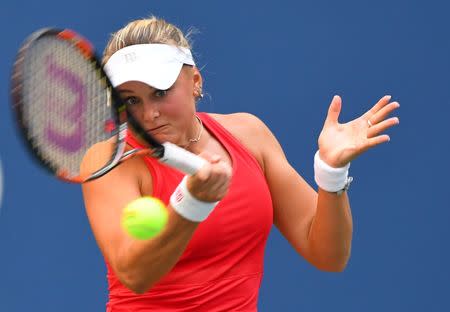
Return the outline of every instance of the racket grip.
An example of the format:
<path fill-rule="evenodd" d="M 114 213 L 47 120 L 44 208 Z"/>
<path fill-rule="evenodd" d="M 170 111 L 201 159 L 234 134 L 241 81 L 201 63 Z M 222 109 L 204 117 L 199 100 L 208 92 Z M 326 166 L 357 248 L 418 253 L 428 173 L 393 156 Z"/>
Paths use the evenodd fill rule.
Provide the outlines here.
<path fill-rule="evenodd" d="M 158 160 L 187 174 L 191 175 L 195 174 L 198 170 L 206 164 L 206 160 L 172 143 L 167 142 L 162 144 L 164 147 L 164 155 Z"/>

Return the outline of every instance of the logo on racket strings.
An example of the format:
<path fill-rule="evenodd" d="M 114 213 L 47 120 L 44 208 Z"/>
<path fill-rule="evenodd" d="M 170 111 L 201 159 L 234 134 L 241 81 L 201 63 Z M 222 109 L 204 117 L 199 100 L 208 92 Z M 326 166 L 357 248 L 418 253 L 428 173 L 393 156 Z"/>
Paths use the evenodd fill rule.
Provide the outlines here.
<path fill-rule="evenodd" d="M 48 104 L 49 116 L 55 117 L 49 119 L 44 130 L 46 139 L 50 142 L 56 145 L 66 152 L 73 153 L 81 149 L 85 144 L 85 139 L 83 133 L 85 126 L 85 122 L 82 116 L 86 112 L 87 92 L 82 80 L 73 72 L 66 68 L 59 66 L 50 55 L 46 59 L 46 71 L 51 87 L 49 91 L 51 93 L 48 100 Z M 74 94 L 74 97 L 70 96 L 70 100 L 74 99 L 72 103 L 65 103 L 67 96 L 55 99 L 52 93 L 63 88 L 64 92 L 60 92 L 64 94 Z"/>

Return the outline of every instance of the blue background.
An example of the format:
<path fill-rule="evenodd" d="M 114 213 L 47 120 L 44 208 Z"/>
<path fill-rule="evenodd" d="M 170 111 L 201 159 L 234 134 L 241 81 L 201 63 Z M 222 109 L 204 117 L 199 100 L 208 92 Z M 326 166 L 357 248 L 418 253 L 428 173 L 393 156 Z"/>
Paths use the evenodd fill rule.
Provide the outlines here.
<path fill-rule="evenodd" d="M 258 311 L 449 311 L 450 254 L 449 250 L 450 222 L 449 187 L 449 75 L 450 71 L 449 6 L 446 1 L 408 1 L 404 0 L 354 1 L 132 1 L 79 0 L 71 2 L 46 0 L 38 1 L 3 1 L 0 5 L 1 40 L 0 81 L 0 155 L 5 173 L 5 189 L 0 215 L 0 311 L 103 311 L 107 296 L 104 263 L 91 232 L 84 210 L 79 187 L 56 181 L 33 163 L 17 136 L 11 116 L 9 94 L 9 75 L 16 51 L 25 37 L 38 28 L 46 26 L 69 27 L 85 35 L 101 51 L 110 34 L 132 19 L 155 14 L 187 30 L 192 25 L 200 31 L 194 38 L 194 49 L 199 66 L 203 67 L 207 97 L 200 105 L 200 110 L 224 113 L 243 111 L 254 113 L 267 123 L 282 144 L 289 160 L 308 182 L 313 184 L 312 158 L 317 146 L 317 140 L 330 100 L 335 93 L 343 97 L 342 121 L 348 121 L 365 112 L 384 94 L 390 94 L 401 103 L 399 127 L 388 131 L 392 141 L 369 151 L 352 163 L 351 173 L 355 178 L 350 194 L 354 221 L 354 240 L 351 260 L 344 273 L 327 273 L 316 270 L 296 254 L 274 227 L 268 242 L 265 260 L 265 274 L 260 293 Z"/>

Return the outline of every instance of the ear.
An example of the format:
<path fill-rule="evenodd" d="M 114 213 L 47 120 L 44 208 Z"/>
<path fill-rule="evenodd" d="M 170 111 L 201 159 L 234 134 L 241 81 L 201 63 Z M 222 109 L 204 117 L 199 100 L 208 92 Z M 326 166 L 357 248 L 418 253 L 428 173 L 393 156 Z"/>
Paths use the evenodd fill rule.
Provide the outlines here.
<path fill-rule="evenodd" d="M 202 93 L 203 84 L 203 80 L 200 72 L 197 67 L 194 66 L 193 69 L 193 74 L 192 78 L 193 84 L 193 88 L 194 96 L 196 97 L 200 97 Z"/>

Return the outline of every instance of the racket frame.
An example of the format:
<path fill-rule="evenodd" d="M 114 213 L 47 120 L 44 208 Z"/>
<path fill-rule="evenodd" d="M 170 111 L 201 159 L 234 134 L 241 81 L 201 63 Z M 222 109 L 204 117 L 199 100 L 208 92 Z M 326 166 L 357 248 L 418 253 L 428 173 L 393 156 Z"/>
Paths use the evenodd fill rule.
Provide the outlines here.
<path fill-rule="evenodd" d="M 93 47 L 89 41 L 72 30 L 66 29 L 44 28 L 31 34 L 21 46 L 13 66 L 11 84 L 12 107 L 18 122 L 19 130 L 27 148 L 39 165 L 60 179 L 68 182 L 83 183 L 96 179 L 106 174 L 123 161 L 135 156 L 145 154 L 159 159 L 163 162 L 192 175 L 204 164 L 204 160 L 193 154 L 168 142 L 162 144 L 145 131 L 129 111 L 104 71 L 100 61 L 95 52 Z M 104 82 L 108 100 L 112 111 L 112 115 L 116 133 L 117 140 L 114 152 L 106 165 L 88 176 L 69 177 L 67 172 L 57 169 L 43 157 L 38 145 L 33 140 L 29 134 L 29 130 L 24 120 L 23 105 L 24 107 L 22 78 L 24 70 L 24 64 L 27 53 L 34 43 L 46 36 L 52 36 L 68 42 L 80 52 L 91 64 L 97 72 L 100 79 Z M 134 134 L 148 144 L 149 148 L 135 149 L 125 151 L 127 133 L 131 127 Z"/>

